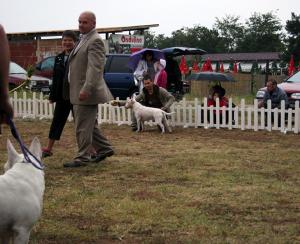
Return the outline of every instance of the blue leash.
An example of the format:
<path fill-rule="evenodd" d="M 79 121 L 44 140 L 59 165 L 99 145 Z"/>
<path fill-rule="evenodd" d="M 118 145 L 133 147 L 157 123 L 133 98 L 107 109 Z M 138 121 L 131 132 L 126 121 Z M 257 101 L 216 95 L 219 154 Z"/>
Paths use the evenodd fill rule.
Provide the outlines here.
<path fill-rule="evenodd" d="M 36 168 L 40 170 L 43 170 L 45 167 L 42 162 L 33 155 L 26 147 L 22 141 L 20 136 L 18 133 L 14 123 L 13 122 L 11 118 L 8 118 L 7 120 L 9 127 L 10 125 L 11 132 L 14 137 L 18 142 L 19 144 L 25 159 L 26 159 L 27 162 L 30 163 Z M 33 157 L 34 160 L 30 159 L 29 154 L 32 158 Z M 33 162 L 34 161 L 36 162 Z"/>

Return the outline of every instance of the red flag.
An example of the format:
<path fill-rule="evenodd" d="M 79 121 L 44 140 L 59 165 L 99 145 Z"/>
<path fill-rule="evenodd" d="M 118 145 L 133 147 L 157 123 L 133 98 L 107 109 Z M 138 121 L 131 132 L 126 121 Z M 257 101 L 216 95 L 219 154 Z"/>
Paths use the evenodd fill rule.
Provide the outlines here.
<path fill-rule="evenodd" d="M 202 66 L 201 72 L 202 71 L 203 72 L 207 71 L 207 65 L 205 61 Z"/>
<path fill-rule="evenodd" d="M 210 58 L 209 58 L 206 60 L 207 64 L 207 71 L 211 71 L 212 73 L 213 70 Z"/>
<path fill-rule="evenodd" d="M 206 72 L 204 71 L 213 71 L 212 66 L 210 59 L 211 58 L 207 58 L 207 59 L 203 65 L 202 70 L 202 71 Z"/>
<path fill-rule="evenodd" d="M 185 57 L 186 56 L 182 55 L 179 67 L 182 74 L 187 74 L 189 69 L 188 68 L 185 58 Z"/>
<path fill-rule="evenodd" d="M 288 76 L 290 76 L 294 74 L 295 70 L 294 62 L 294 58 L 292 54 L 291 56 L 288 68 Z"/>
<path fill-rule="evenodd" d="M 237 63 L 235 62 L 234 61 L 233 73 L 237 73 L 238 71 Z"/>
<path fill-rule="evenodd" d="M 224 68 L 223 63 L 221 63 L 220 68 L 220 72 L 224 73 L 222 72 L 224 72 Z"/>
<path fill-rule="evenodd" d="M 192 69 L 193 71 L 198 72 L 200 71 L 198 64 L 196 60 L 195 59 L 192 67 Z"/>

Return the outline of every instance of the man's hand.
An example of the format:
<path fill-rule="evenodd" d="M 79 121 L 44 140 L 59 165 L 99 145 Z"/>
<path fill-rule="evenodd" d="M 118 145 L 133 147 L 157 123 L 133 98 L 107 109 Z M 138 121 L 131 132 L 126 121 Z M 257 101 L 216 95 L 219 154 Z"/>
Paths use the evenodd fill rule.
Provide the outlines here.
<path fill-rule="evenodd" d="M 86 100 L 89 96 L 90 95 L 86 92 L 82 91 L 80 91 L 79 98 L 80 101 L 82 101 Z"/>
<path fill-rule="evenodd" d="M 118 101 L 114 100 L 113 100 L 109 103 L 113 106 L 120 106 Z"/>

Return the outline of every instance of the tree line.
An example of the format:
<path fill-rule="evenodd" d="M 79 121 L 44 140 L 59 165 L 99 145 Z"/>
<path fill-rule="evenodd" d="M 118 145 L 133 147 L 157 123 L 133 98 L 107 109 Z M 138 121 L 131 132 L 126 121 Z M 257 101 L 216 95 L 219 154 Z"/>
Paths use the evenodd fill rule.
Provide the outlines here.
<path fill-rule="evenodd" d="M 209 53 L 223 53 L 246 52 L 281 52 L 283 61 L 288 62 L 292 53 L 297 64 L 300 59 L 300 16 L 292 12 L 291 19 L 287 20 L 284 26 L 282 25 L 280 19 L 273 11 L 262 14 L 255 12 L 250 18 L 246 20 L 244 25 L 240 20 L 240 16 L 226 15 L 222 19 L 217 17 L 212 29 L 199 25 L 191 27 L 184 27 L 178 30 L 173 31 L 170 37 L 163 34 L 156 35 L 150 31 L 145 31 L 145 47 L 162 49 L 167 47 L 176 46 L 183 46 L 200 48 L 205 50 Z"/>

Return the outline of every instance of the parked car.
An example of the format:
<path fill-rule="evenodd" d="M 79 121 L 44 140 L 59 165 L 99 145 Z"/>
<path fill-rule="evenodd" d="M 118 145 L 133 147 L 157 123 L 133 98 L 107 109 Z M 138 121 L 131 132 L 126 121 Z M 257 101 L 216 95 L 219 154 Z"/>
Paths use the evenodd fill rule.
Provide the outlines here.
<path fill-rule="evenodd" d="M 138 82 L 133 75 L 133 71 L 128 67 L 128 63 L 130 54 L 107 54 L 106 57 L 106 62 L 104 70 L 104 78 L 106 82 L 108 87 L 115 98 L 118 97 L 123 100 L 132 95 L 133 93 L 138 92 Z M 173 47 L 171 48 L 163 49 L 164 55 L 165 53 L 167 63 L 167 67 L 170 66 L 170 61 L 175 57 L 182 55 L 199 55 L 207 52 L 201 49 L 182 47 Z M 52 79 L 55 56 L 51 56 L 46 58 L 41 61 L 36 65 L 34 74 L 43 76 Z M 177 99 L 181 98 L 183 94 L 183 90 L 188 90 L 188 83 L 185 81 L 180 81 L 180 85 L 174 84 L 169 84 L 169 91 L 173 93 Z M 177 65 L 178 66 L 177 62 L 174 60 Z M 166 69 L 166 70 L 168 74 L 168 70 Z M 180 87 L 176 89 L 175 87 Z M 180 78 L 181 76 L 179 72 Z"/>
<path fill-rule="evenodd" d="M 12 89 L 20 85 L 25 81 L 29 81 L 27 85 L 28 86 L 30 90 L 35 91 L 42 92 L 46 94 L 50 92 L 50 90 L 51 80 L 47 78 L 41 76 L 33 75 L 30 77 L 28 77 L 27 73 L 28 72 L 19 65 L 13 62 L 10 62 L 9 71 L 9 88 Z"/>
<path fill-rule="evenodd" d="M 55 60 L 55 56 L 50 56 L 46 58 L 37 63 L 35 67 L 34 74 L 37 75 L 42 76 L 48 78 L 52 80 L 53 76 L 53 69 Z"/>
<path fill-rule="evenodd" d="M 294 108 L 295 106 L 295 101 L 299 101 L 300 103 L 300 72 L 298 72 L 291 76 L 283 82 L 279 84 L 278 85 L 279 88 L 283 89 L 286 93 L 288 97 L 289 101 L 289 106 L 290 108 Z M 259 100 L 263 99 L 265 92 L 267 88 L 265 86 L 257 91 L 256 98 Z"/>
<path fill-rule="evenodd" d="M 138 84 L 137 80 L 133 77 L 133 71 L 127 66 L 130 55 L 128 54 L 108 54 L 106 57 L 106 62 L 104 70 L 104 78 L 114 98 L 125 99 L 133 94 L 133 93 L 138 91 Z M 47 77 L 52 79 L 55 56 L 51 56 L 44 59 L 37 64 L 34 74 L 38 74 L 42 76 Z"/>

